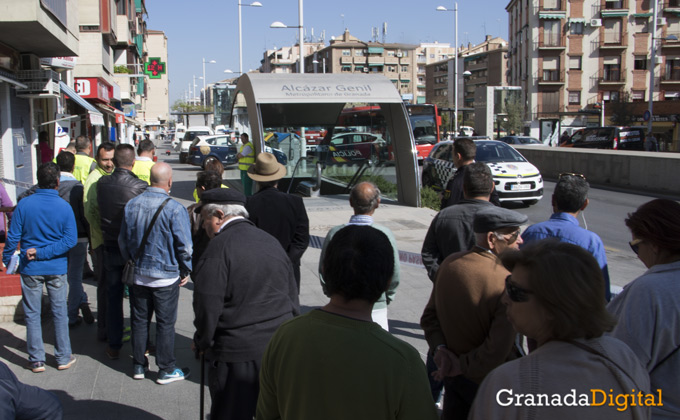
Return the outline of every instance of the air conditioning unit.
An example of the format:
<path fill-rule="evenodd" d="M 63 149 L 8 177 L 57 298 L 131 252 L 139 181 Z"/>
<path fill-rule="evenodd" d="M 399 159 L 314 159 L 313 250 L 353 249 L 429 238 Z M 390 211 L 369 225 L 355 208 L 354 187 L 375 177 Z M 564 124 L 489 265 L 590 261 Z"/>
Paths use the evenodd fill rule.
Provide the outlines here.
<path fill-rule="evenodd" d="M 590 22 L 590 26 L 593 27 L 598 27 L 602 26 L 602 20 L 600 19 L 591 19 Z"/>
<path fill-rule="evenodd" d="M 368 67 L 364 67 L 363 70 L 364 73 L 368 73 L 369 72 L 369 68 Z"/>
<path fill-rule="evenodd" d="M 655 64 L 663 64 L 663 56 L 655 56 Z"/>
<path fill-rule="evenodd" d="M 396 57 L 400 58 L 403 57 L 403 53 L 401 52 L 397 52 L 396 55 Z"/>
<path fill-rule="evenodd" d="M 667 23 L 667 21 L 665 17 L 660 17 L 658 18 L 657 19 L 657 26 L 665 26 Z"/>

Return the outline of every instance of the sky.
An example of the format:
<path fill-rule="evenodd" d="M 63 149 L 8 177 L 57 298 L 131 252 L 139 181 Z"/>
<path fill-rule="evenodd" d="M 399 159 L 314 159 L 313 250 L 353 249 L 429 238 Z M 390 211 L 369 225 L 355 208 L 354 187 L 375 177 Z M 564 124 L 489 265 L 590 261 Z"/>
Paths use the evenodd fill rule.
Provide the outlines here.
<path fill-rule="evenodd" d="M 183 97 L 190 88 L 195 75 L 197 96 L 203 86 L 203 60 L 216 60 L 215 64 L 205 64 L 206 84 L 237 76 L 223 73 L 227 69 L 238 72 L 238 0 L 146 0 L 148 29 L 164 31 L 168 39 L 168 56 L 167 69 L 170 82 L 170 104 Z M 346 27 L 353 36 L 365 41 L 372 41 L 372 27 L 381 28 L 387 23 L 386 43 L 418 44 L 426 42 L 454 43 L 455 32 L 454 13 L 435 11 L 438 6 L 454 9 L 454 0 L 303 0 L 303 24 L 306 42 L 311 38 L 316 41 L 325 34 L 326 46 L 333 36 L 340 37 Z M 266 50 L 293 45 L 297 42 L 298 29 L 276 29 L 268 27 L 275 21 L 280 21 L 289 26 L 299 26 L 298 0 L 260 0 L 262 7 L 242 7 L 243 59 L 243 72 L 258 68 Z M 508 18 L 505 10 L 508 0 L 459 0 L 458 5 L 458 44 L 483 43 L 485 35 L 500 36 L 508 40 Z M 242 4 L 250 4 L 254 0 L 241 0 Z"/>

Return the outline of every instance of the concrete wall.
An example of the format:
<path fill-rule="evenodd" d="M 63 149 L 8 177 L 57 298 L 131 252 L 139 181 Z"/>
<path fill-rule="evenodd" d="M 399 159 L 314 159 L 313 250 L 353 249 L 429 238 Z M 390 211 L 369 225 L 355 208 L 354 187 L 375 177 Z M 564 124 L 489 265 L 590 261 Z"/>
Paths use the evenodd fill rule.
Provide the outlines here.
<path fill-rule="evenodd" d="M 592 186 L 605 186 L 680 197 L 680 154 L 651 152 L 634 152 L 607 150 L 560 148 L 550 148 L 520 146 L 516 148 L 533 164 L 539 169 L 543 177 L 549 179 L 557 179 L 560 173 L 570 172 L 583 174 Z"/>

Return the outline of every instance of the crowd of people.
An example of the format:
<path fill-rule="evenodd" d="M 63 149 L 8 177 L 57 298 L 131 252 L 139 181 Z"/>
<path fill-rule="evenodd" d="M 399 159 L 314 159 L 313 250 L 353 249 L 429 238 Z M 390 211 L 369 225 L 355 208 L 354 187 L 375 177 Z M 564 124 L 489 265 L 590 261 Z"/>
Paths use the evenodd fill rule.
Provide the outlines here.
<path fill-rule="evenodd" d="M 415 349 L 390 334 L 388 305 L 394 300 L 400 281 L 399 253 L 393 233 L 372 219 L 380 204 L 380 190 L 372 182 L 360 182 L 350 191 L 349 204 L 354 213 L 348 222 L 330 229 L 323 244 L 318 269 L 322 290 L 329 298 L 328 304 L 300 316 L 300 262 L 309 244 L 309 222 L 303 201 L 276 188 L 287 171 L 269 152 L 255 155 L 246 137 L 240 152 L 240 174 L 254 183 L 252 196 L 222 185 L 222 165 L 197 173 L 195 201 L 188 209 L 168 195 L 174 182 L 171 166 L 154 160 L 155 148 L 150 140 L 141 141 L 136 151 L 132 145 L 103 143 L 90 159 L 89 139 L 78 138 L 73 152 L 64 151 L 37 169 L 38 186 L 22 196 L 15 208 L 3 198 L 2 207 L 12 211 L 2 262 L 8 264 L 18 247 L 30 369 L 37 374 L 46 370 L 40 318 L 43 287 L 47 287 L 54 323 L 57 370 L 69 369 L 77 360 L 70 347 L 69 328 L 95 321 L 81 283 L 89 243 L 97 288 L 97 339 L 107 343 L 105 356 L 118 360 L 124 341 L 132 340 L 132 379 L 145 379 L 151 370 L 148 354 L 155 354 L 158 385 L 184 380 L 191 372 L 177 364 L 174 347 L 180 287 L 193 280 L 194 351 L 207 368 L 211 419 L 434 419 L 443 387 L 442 419 L 483 419 L 502 418 L 667 419 L 680 417 L 680 307 L 677 303 L 680 266 L 680 203 L 659 198 L 642 205 L 624 221 L 632 233 L 630 246 L 649 270 L 612 298 L 606 254 L 600 236 L 578 225 L 578 216 L 588 205 L 589 184 L 583 174 L 568 173 L 559 176 L 552 198 L 553 213 L 547 221 L 527 227 L 527 215 L 498 206 L 488 165 L 474 162 L 475 143 L 459 138 L 454 145 L 457 174 L 449 185 L 444 208 L 434 217 L 423 243 L 422 258 L 433 289 L 420 321 L 429 349 L 426 364 Z M 13 409 L 55 414 L 59 403 L 50 395 L 28 401 L 19 394 L 40 395 L 40 388 L 27 388 L 0 367 Z M 130 335 L 124 323 L 123 308 L 127 288 L 130 308 Z M 155 315 L 155 338 L 149 333 Z M 575 404 L 564 403 L 573 393 Z M 615 402 L 598 404 L 597 398 Z"/>

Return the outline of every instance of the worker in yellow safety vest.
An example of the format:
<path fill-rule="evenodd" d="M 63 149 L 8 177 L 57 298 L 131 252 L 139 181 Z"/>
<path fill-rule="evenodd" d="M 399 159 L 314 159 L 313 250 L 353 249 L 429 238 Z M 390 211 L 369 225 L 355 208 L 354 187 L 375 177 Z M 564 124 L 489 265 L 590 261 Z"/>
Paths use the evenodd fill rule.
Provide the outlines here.
<path fill-rule="evenodd" d="M 150 185 L 150 174 L 151 168 L 155 163 L 153 159 L 155 155 L 155 151 L 156 147 L 151 140 L 142 140 L 137 147 L 137 157 L 134 163 L 132 171 L 138 178 L 146 182 Z"/>
<path fill-rule="evenodd" d="M 75 156 L 75 164 L 73 174 L 74 177 L 84 185 L 90 173 L 96 166 L 95 160 L 90 156 L 92 148 L 91 140 L 85 136 L 81 136 L 76 137 L 75 146 L 76 151 Z"/>
<path fill-rule="evenodd" d="M 238 161 L 238 166 L 243 187 L 243 194 L 247 197 L 252 195 L 252 187 L 253 181 L 247 174 L 248 169 L 255 163 L 255 151 L 252 144 L 249 140 L 248 134 L 244 133 L 240 137 L 242 145 L 237 155 Z"/>

